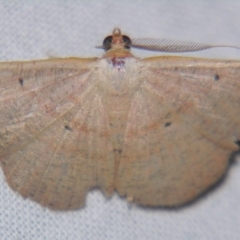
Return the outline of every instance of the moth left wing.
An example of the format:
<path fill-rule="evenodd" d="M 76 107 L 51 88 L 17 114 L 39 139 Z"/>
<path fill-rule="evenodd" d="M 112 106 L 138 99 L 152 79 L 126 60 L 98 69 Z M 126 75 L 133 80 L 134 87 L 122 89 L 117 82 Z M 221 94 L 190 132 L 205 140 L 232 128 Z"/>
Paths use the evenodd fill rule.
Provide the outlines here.
<path fill-rule="evenodd" d="M 157 57 L 140 60 L 139 65 L 139 71 L 144 79 L 143 83 L 134 96 L 131 105 L 120 164 L 117 175 L 116 188 L 120 195 L 125 196 L 131 201 L 144 205 L 155 206 L 179 206 L 192 200 L 217 182 L 224 174 L 228 166 L 231 153 L 239 149 L 240 137 L 240 61 L 224 61 L 175 57 Z"/>

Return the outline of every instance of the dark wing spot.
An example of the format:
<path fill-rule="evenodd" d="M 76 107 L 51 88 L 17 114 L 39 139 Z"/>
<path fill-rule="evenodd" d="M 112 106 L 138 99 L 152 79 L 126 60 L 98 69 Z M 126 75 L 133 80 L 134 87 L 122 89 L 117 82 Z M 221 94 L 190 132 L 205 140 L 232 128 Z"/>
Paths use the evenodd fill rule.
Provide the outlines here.
<path fill-rule="evenodd" d="M 214 80 L 217 81 L 221 78 L 220 77 L 217 73 L 214 77 Z"/>
<path fill-rule="evenodd" d="M 23 86 L 24 80 L 21 78 L 17 79 L 19 80 L 19 84 L 22 86 Z"/>
<path fill-rule="evenodd" d="M 173 123 L 169 122 L 166 122 L 164 126 L 167 127 L 168 127 Z"/>
<path fill-rule="evenodd" d="M 113 149 L 114 152 L 118 152 L 120 155 L 122 153 L 122 149 Z"/>
<path fill-rule="evenodd" d="M 69 131 L 73 130 L 72 129 L 69 125 L 65 125 L 64 128 Z"/>

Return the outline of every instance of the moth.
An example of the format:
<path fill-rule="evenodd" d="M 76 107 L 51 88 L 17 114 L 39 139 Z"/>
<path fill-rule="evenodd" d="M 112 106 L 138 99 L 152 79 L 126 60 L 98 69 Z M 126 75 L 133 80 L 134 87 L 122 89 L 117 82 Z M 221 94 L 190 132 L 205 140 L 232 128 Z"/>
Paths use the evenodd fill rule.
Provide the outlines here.
<path fill-rule="evenodd" d="M 6 180 L 11 188 L 25 198 L 29 198 L 48 208 L 56 210 L 69 210 L 83 207 L 87 193 L 90 189 L 98 188 L 109 198 L 115 191 L 127 200 L 143 206 L 164 207 L 175 207 L 191 202 L 218 182 L 226 172 L 233 152 L 239 151 L 240 143 L 240 61 L 163 56 L 140 59 L 132 55 L 130 51 L 131 46 L 153 50 L 177 51 L 192 51 L 215 47 L 210 45 L 195 44 L 153 39 L 132 40 L 116 28 L 111 36 L 106 37 L 101 47 L 107 52 L 100 58 L 62 58 L 34 61 L 0 63 L 0 161 Z"/>

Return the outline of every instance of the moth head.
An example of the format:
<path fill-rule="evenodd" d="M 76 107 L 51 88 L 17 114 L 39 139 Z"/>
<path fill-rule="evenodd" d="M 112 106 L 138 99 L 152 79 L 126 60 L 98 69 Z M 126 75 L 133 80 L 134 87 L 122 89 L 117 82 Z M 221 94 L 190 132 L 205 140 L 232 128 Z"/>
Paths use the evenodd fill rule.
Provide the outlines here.
<path fill-rule="evenodd" d="M 107 51 L 111 49 L 130 49 L 132 43 L 130 38 L 128 36 L 124 35 L 122 35 L 120 30 L 119 28 L 115 28 L 113 31 L 112 35 L 106 37 L 103 42 L 103 48 L 106 52 Z"/>

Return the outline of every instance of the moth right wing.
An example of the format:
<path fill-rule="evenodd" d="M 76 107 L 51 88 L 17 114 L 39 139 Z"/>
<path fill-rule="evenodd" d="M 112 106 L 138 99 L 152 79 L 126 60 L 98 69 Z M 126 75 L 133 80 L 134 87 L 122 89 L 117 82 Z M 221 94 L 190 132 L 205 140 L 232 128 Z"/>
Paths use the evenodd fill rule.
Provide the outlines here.
<path fill-rule="evenodd" d="M 151 206 L 178 206 L 190 202 L 217 182 L 224 174 L 228 166 L 232 152 L 239 150 L 240 134 L 240 62 L 236 61 L 224 61 L 188 58 L 174 57 L 158 57 L 140 60 L 139 72 L 144 82 L 133 97 L 129 115 L 116 183 L 116 189 L 119 194 L 136 203 Z"/>

